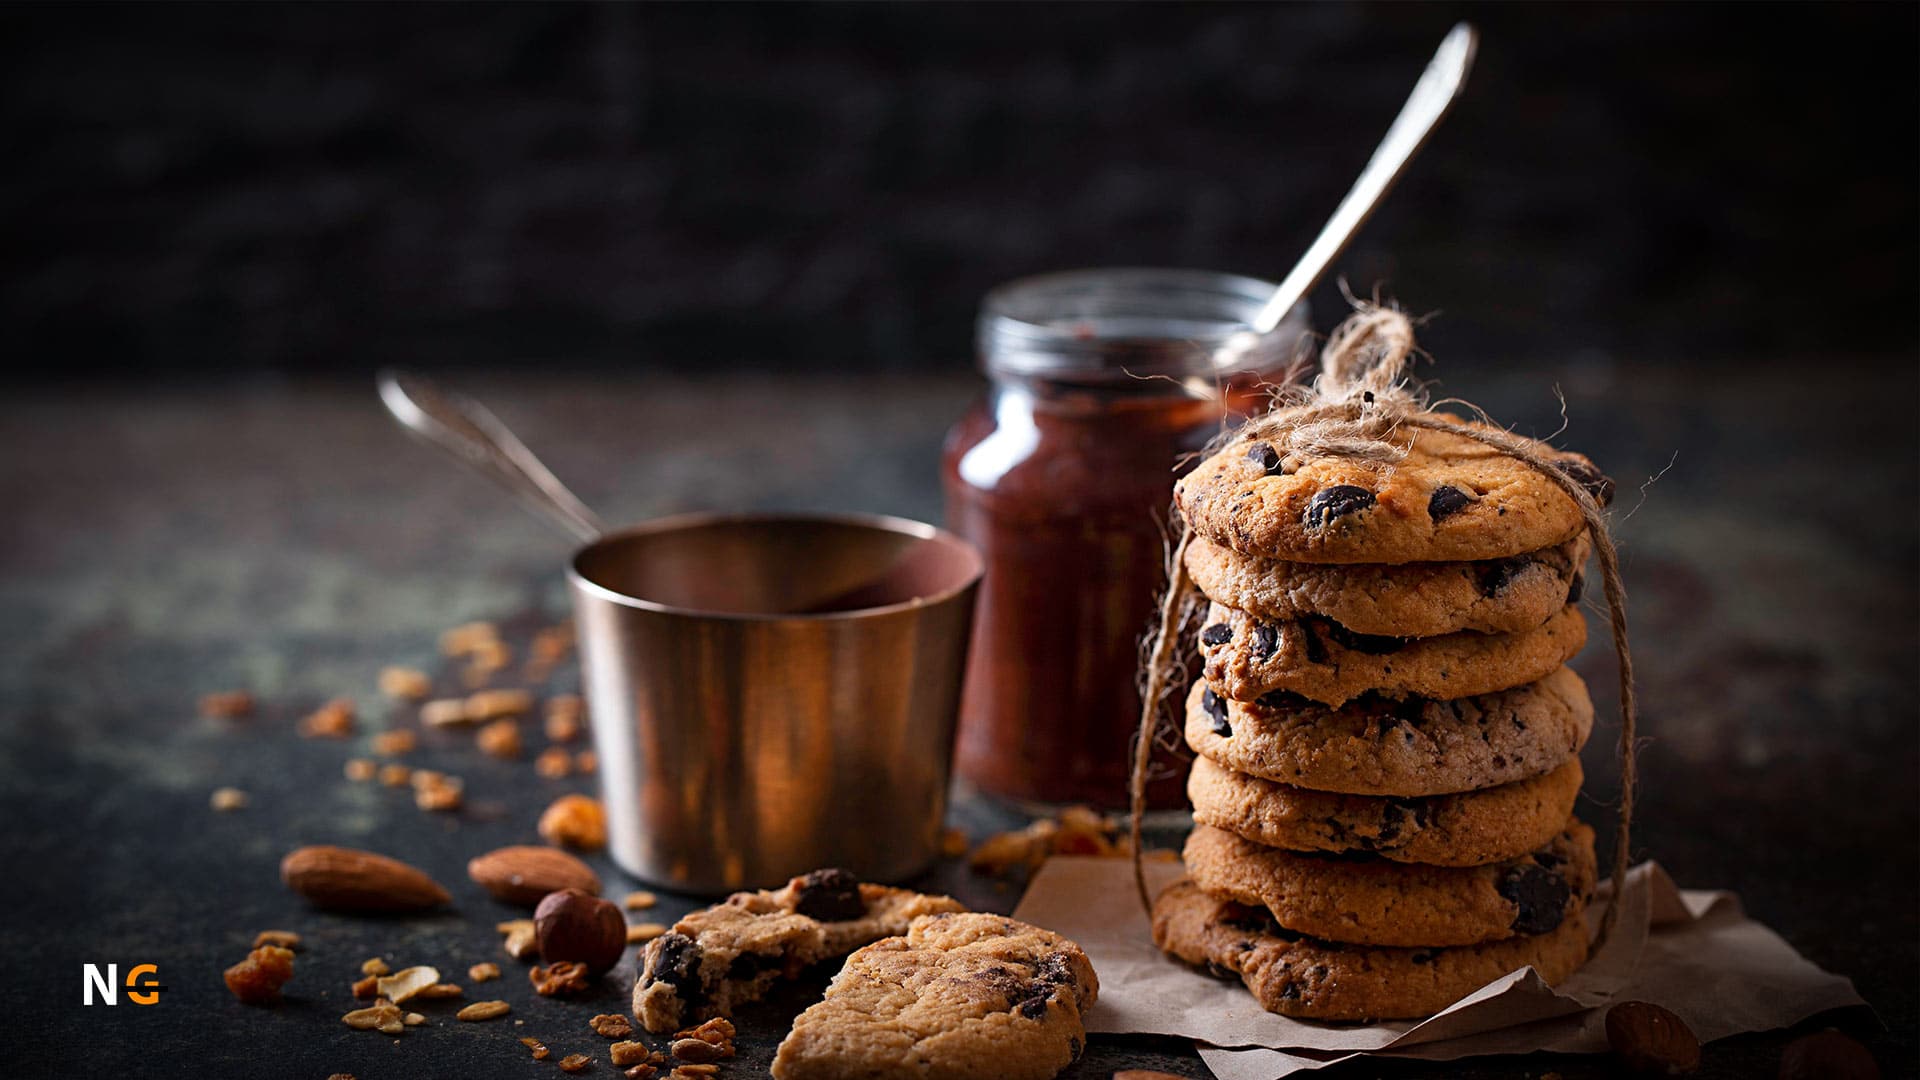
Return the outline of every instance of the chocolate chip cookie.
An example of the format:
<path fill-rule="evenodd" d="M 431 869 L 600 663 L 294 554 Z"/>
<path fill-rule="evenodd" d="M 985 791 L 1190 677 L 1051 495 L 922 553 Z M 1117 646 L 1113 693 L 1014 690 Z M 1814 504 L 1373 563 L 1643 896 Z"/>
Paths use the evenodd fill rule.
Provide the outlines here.
<path fill-rule="evenodd" d="M 1584 774 L 1577 757 L 1540 776 L 1481 790 L 1419 798 L 1397 798 L 1318 792 L 1229 770 L 1201 756 L 1193 762 L 1187 788 L 1198 823 L 1226 831 L 1260 845 L 1297 851 L 1376 854 L 1391 861 L 1453 867 L 1479 865 L 1518 858 L 1550 844 L 1572 815 Z"/>
<path fill-rule="evenodd" d="M 1335 709 L 1291 694 L 1273 694 L 1251 703 L 1230 701 L 1203 684 L 1193 686 L 1187 702 L 1185 736 L 1196 753 L 1230 769 L 1303 788 L 1351 794 L 1414 797 L 1486 788 L 1529 778 L 1575 759 L 1592 731 L 1593 707 L 1584 682 L 1569 668 L 1561 667 L 1536 683 L 1490 694 L 1447 701 L 1365 695 Z"/>
<path fill-rule="evenodd" d="M 1279 926 L 1264 909 L 1210 896 L 1187 878 L 1165 890 L 1153 904 L 1152 930 L 1156 945 L 1166 952 L 1221 977 L 1239 977 L 1265 1010 L 1289 1016 L 1334 1021 L 1420 1018 L 1434 1014 L 1489 983 L 1530 965 L 1551 985 L 1562 981 L 1586 961 L 1588 942 L 1583 912 L 1575 911 L 1549 932 L 1477 945 L 1448 948 L 1388 948 L 1338 944 L 1301 936 Z"/>
<path fill-rule="evenodd" d="M 632 1000 L 634 1016 L 652 1033 L 669 1033 L 762 997 L 778 979 L 795 977 L 805 967 L 840 956 L 876 940 L 905 933 L 912 920 L 921 915 L 965 910 L 952 898 L 858 882 L 847 870 L 827 869 L 794 878 L 781 889 L 736 893 L 720 904 L 688 915 L 643 948 Z"/>
<path fill-rule="evenodd" d="M 1556 546 L 1506 558 L 1473 562 L 1336 565 L 1291 562 L 1242 554 L 1195 536 L 1185 553 L 1185 565 L 1195 585 L 1209 598 L 1270 623 L 1319 615 L 1354 633 L 1398 637 L 1431 637 L 1468 629 L 1491 634 L 1536 628 L 1562 608 L 1580 600 L 1590 543 L 1584 534 Z"/>
<path fill-rule="evenodd" d="M 1220 829 L 1197 825 L 1182 852 L 1189 875 L 1206 892 L 1246 904 L 1265 906 L 1280 925 L 1296 933 L 1340 942 L 1407 947 L 1471 945 L 1515 936 L 1545 934 L 1585 907 L 1596 876 L 1592 829 L 1574 819 L 1549 845 L 1520 858 L 1476 867 L 1440 867 L 1391 862 L 1380 858 L 1307 854 L 1262 846 Z"/>
<path fill-rule="evenodd" d="M 925 916 L 914 920 L 906 934 L 869 945 L 851 955 L 820 1001 L 801 1013 L 775 1055 L 771 1074 L 778 1080 L 838 1080 L 844 1078 L 919 1080 L 1046 1080 L 1078 1058 L 1086 1040 L 1082 1016 L 1097 998 L 1098 984 L 1092 966 L 1078 945 L 1046 930 L 1000 916 L 970 913 Z"/>
<path fill-rule="evenodd" d="M 1206 460 L 1176 485 L 1176 503 L 1196 534 L 1245 554 L 1299 562 L 1330 563 L 1399 563 L 1499 559 L 1558 545 L 1576 536 L 1585 526 L 1577 505 L 1556 483 L 1522 462 L 1464 436 L 1404 427 L 1391 439 L 1409 450 L 1403 459 L 1390 463 L 1327 457 L 1299 460 L 1266 443 L 1240 438 Z M 1606 504 L 1614 485 L 1587 458 L 1538 443 L 1534 446 Z"/>
<path fill-rule="evenodd" d="M 1577 607 L 1566 605 L 1536 628 L 1505 634 L 1484 634 L 1466 631 L 1422 639 L 1359 634 L 1319 616 L 1274 624 L 1214 602 L 1199 637 L 1206 679 L 1221 695 L 1248 702 L 1272 691 L 1285 691 L 1336 707 L 1370 690 L 1394 697 L 1414 696 L 1446 700 L 1488 693 L 1538 681 L 1573 657 L 1586 643 L 1586 621 Z"/>

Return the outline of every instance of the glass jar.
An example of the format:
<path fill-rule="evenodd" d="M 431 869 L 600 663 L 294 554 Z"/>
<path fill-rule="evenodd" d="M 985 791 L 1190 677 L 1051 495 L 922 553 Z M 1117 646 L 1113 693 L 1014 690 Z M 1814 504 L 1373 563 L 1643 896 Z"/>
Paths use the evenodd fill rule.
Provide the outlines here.
<path fill-rule="evenodd" d="M 1247 326 L 1276 286 L 1256 279 L 1192 270 L 1096 269 L 1027 278 L 988 293 L 978 323 L 979 356 L 991 386 L 948 434 L 942 463 L 948 528 L 979 546 L 988 563 L 979 594 L 957 746 L 957 769 L 963 778 L 990 794 L 1025 802 L 1125 806 L 1131 747 L 1141 705 L 1137 685 L 1141 641 L 1157 617 L 1173 482 L 1209 440 L 1262 404 L 1267 387 L 1284 378 L 1304 338 L 1305 306 L 1298 307 L 1270 334 L 1253 338 Z M 1181 770 L 1161 763 L 1150 793 L 1155 806 L 1182 806 Z M 1221 349 L 1239 345 L 1223 363 Z"/>

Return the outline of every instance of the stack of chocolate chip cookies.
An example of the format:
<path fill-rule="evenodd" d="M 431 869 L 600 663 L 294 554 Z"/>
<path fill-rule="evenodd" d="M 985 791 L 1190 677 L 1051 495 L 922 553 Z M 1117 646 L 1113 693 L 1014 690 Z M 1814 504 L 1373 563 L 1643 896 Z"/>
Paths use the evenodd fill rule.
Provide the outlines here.
<path fill-rule="evenodd" d="M 1582 915 L 1596 878 L 1593 831 L 1572 816 L 1594 712 L 1582 679 L 1564 665 L 1585 643 L 1586 625 L 1578 606 L 1589 545 L 1580 508 L 1559 486 L 1527 465 L 1459 434 L 1411 428 L 1393 437 L 1408 452 L 1399 462 L 1297 457 L 1244 437 L 1210 458 L 1179 484 L 1176 499 L 1191 531 L 1185 568 L 1211 605 L 1200 636 L 1206 675 L 1186 703 L 1185 737 L 1197 755 L 1188 784 L 1197 825 L 1184 850 L 1188 875 L 1155 901 L 1155 942 L 1183 960 L 1241 978 L 1268 1011 L 1342 1021 L 1427 1016 L 1499 976 L 1529 965 L 1556 982 L 1584 962 L 1589 943 Z M 1585 457 L 1536 447 L 1605 504 L 1612 485 Z"/>

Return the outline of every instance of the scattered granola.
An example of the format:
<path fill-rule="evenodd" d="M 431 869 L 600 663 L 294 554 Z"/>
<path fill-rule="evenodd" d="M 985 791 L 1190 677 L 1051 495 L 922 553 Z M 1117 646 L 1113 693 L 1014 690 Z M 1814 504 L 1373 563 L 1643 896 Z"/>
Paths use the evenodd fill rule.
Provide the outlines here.
<path fill-rule="evenodd" d="M 604 809 L 598 800 L 579 794 L 569 794 L 556 799 L 541 816 L 538 823 L 538 832 L 543 839 L 558 846 L 590 851 L 604 848 L 606 841 L 606 826 Z"/>
<path fill-rule="evenodd" d="M 254 948 L 269 945 L 296 951 L 300 949 L 303 941 L 301 935 L 295 932 L 283 930 L 266 930 L 258 933 L 253 943 Z"/>
<path fill-rule="evenodd" d="M 440 647 L 443 654 L 452 657 L 464 656 L 489 643 L 497 643 L 499 639 L 497 629 L 491 622 L 477 621 L 460 625 L 443 632 L 440 639 Z"/>
<path fill-rule="evenodd" d="M 465 716 L 471 721 L 488 721 L 525 715 L 532 710 L 534 703 L 533 695 L 529 691 L 500 689 L 479 691 L 469 696 L 464 703 Z"/>
<path fill-rule="evenodd" d="M 199 702 L 199 712 L 205 717 L 217 719 L 234 719 L 249 716 L 254 712 L 256 703 L 251 693 L 243 689 L 210 693 L 202 696 Z"/>
<path fill-rule="evenodd" d="M 529 1049 L 534 1060 L 544 1060 L 550 1056 L 550 1049 L 537 1039 L 532 1037 L 522 1037 L 519 1041 Z"/>
<path fill-rule="evenodd" d="M 378 774 L 378 781 L 385 786 L 397 788 L 410 786 L 413 781 L 413 770 L 406 766 L 395 763 L 387 763 L 379 767 Z"/>
<path fill-rule="evenodd" d="M 736 1029 L 730 1020 L 724 1017 L 714 1017 L 694 1027 L 677 1032 L 674 1036 L 676 1043 L 681 1040 L 693 1040 L 707 1043 L 719 1049 L 722 1057 L 731 1058 L 734 1054 L 733 1040 L 736 1034 Z"/>
<path fill-rule="evenodd" d="M 549 966 L 534 965 L 529 972 L 530 981 L 537 993 L 543 996 L 568 996 L 582 992 L 589 987 L 588 968 L 582 962 L 562 961 Z"/>
<path fill-rule="evenodd" d="M 426 726 L 440 728 L 464 725 L 475 721 L 467 713 L 465 699 L 440 699 L 425 703 L 421 708 L 420 719 Z"/>
<path fill-rule="evenodd" d="M 576 695 L 567 694 L 551 697 L 546 704 L 544 722 L 545 735 L 553 742 L 564 743 L 575 741 L 581 735 L 584 706 L 582 699 Z"/>
<path fill-rule="evenodd" d="M 378 995 L 378 977 L 374 975 L 368 975 L 352 984 L 352 996 L 358 999 L 372 999 Z"/>
<path fill-rule="evenodd" d="M 590 1066 L 592 1060 L 585 1054 L 572 1054 L 561 1059 L 558 1063 L 559 1070 L 568 1073 L 580 1073 Z"/>
<path fill-rule="evenodd" d="M 1064 809 L 1056 818 L 1040 818 L 1021 830 L 995 834 L 985 839 L 970 855 L 969 864 L 975 871 L 995 876 L 1005 876 L 1021 872 L 1030 874 L 1050 857 L 1061 854 L 1124 857 L 1131 854 L 1131 839 L 1126 833 L 1125 819 L 1118 815 L 1102 815 L 1084 805 Z M 1156 860 L 1167 858 L 1171 853 L 1154 851 L 1145 853 L 1146 858 Z"/>
<path fill-rule="evenodd" d="M 356 782 L 365 782 L 374 779 L 377 773 L 378 766 L 372 760 L 361 758 L 347 760 L 344 769 L 344 774 L 348 780 Z"/>
<path fill-rule="evenodd" d="M 627 1016 L 620 1014 L 601 1014 L 593 1017 L 590 1022 L 590 1026 L 595 1033 L 605 1038 L 624 1038 L 632 1034 L 632 1024 Z"/>
<path fill-rule="evenodd" d="M 508 1014 L 511 1010 L 509 1003 L 502 1000 L 491 1000 L 471 1003 L 459 1010 L 455 1015 L 456 1020 L 468 1022 L 476 1022 L 494 1019 Z"/>
<path fill-rule="evenodd" d="M 348 698 L 336 698 L 301 720 L 298 725 L 298 733 L 305 738 L 345 738 L 353 734 L 356 724 L 355 702 Z"/>
<path fill-rule="evenodd" d="M 363 962 L 360 969 L 363 974 L 373 976 L 380 976 L 389 974 L 391 969 L 384 959 L 379 957 L 374 957 Z"/>
<path fill-rule="evenodd" d="M 380 691 L 391 698 L 411 701 L 423 699 L 432 691 L 432 680 L 427 674 L 416 669 L 400 666 L 388 666 L 379 673 L 378 683 Z"/>
<path fill-rule="evenodd" d="M 505 760 L 514 760 L 521 757 L 523 747 L 517 723 L 511 719 L 500 719 L 487 724 L 479 730 L 475 740 L 481 751 L 493 757 Z"/>
<path fill-rule="evenodd" d="M 945 828 L 942 833 L 941 846 L 942 855 L 949 858 L 956 858 L 966 855 L 970 846 L 969 838 L 965 832 L 956 828 Z"/>
<path fill-rule="evenodd" d="M 626 932 L 626 944 L 638 944 L 647 942 L 664 935 L 670 929 L 663 924 L 651 922 L 628 925 Z"/>
<path fill-rule="evenodd" d="M 404 1012 L 390 1001 L 380 998 L 373 1006 L 349 1012 L 342 1017 L 344 1024 L 357 1030 L 377 1030 L 386 1035 L 398 1035 L 404 1031 Z"/>
<path fill-rule="evenodd" d="M 625 909 L 632 911 L 651 909 L 657 902 L 657 897 L 652 892 L 644 890 L 630 892 L 623 898 L 622 905 Z"/>
<path fill-rule="evenodd" d="M 210 805 L 213 810 L 220 812 L 230 812 L 245 808 L 249 803 L 249 797 L 245 791 L 231 787 L 222 787 L 213 791 L 210 797 Z"/>
<path fill-rule="evenodd" d="M 515 959 L 526 959 L 537 954 L 538 948 L 536 923 L 530 919 L 515 919 L 496 924 L 496 930 L 506 936 L 503 945 L 508 954 Z"/>
<path fill-rule="evenodd" d="M 617 1067 L 622 1067 L 646 1063 L 651 1051 L 644 1043 L 636 1041 L 620 1041 L 612 1043 L 609 1049 L 611 1063 Z"/>
<path fill-rule="evenodd" d="M 536 773 L 546 779 L 558 779 L 566 777 L 573 771 L 573 756 L 567 749 L 557 746 L 550 746 L 537 757 L 534 763 Z"/>
<path fill-rule="evenodd" d="M 591 750 L 583 750 L 577 754 L 575 761 L 575 770 L 581 774 L 586 775 L 594 774 L 597 770 L 597 754 Z"/>
<path fill-rule="evenodd" d="M 718 1075 L 721 1067 L 716 1064 L 685 1064 L 675 1067 L 669 1075 L 669 1080 L 701 1080 Z"/>
<path fill-rule="evenodd" d="M 389 757 L 403 755 L 416 749 L 417 740 L 415 735 L 411 730 L 388 730 L 375 735 L 371 742 L 372 751 L 377 755 Z"/>
<path fill-rule="evenodd" d="M 409 1012 L 404 1016 L 403 1021 L 406 1026 L 420 1026 L 426 1023 L 426 1017 L 422 1014 L 413 1012 Z"/>
<path fill-rule="evenodd" d="M 378 978 L 378 992 L 380 996 L 397 1004 L 409 1000 L 439 982 L 440 974 L 436 968 L 424 965 L 418 965 Z"/>
<path fill-rule="evenodd" d="M 456 984 L 442 983 L 435 983 L 419 991 L 416 997 L 421 1000 L 431 1000 L 457 998 L 464 996 L 463 988 Z"/>
<path fill-rule="evenodd" d="M 500 978 L 501 974 L 498 965 L 492 962 L 483 962 L 470 966 L 469 971 L 469 978 L 475 982 L 484 982 Z"/>
<path fill-rule="evenodd" d="M 657 1068 L 652 1063 L 641 1063 L 628 1068 L 622 1075 L 629 1080 L 653 1080 L 657 1075 Z"/>
<path fill-rule="evenodd" d="M 293 976 L 293 952 L 287 948 L 268 944 L 255 947 L 244 960 L 228 968 L 224 973 L 224 981 L 235 997 L 245 1004 L 264 1005 L 277 1003 L 281 997 L 281 989 Z"/>
<path fill-rule="evenodd" d="M 674 1057 L 684 1062 L 695 1064 L 704 1064 L 719 1061 L 724 1055 L 718 1045 L 700 1039 L 690 1038 L 681 1038 L 673 1041 L 670 1045 L 670 1051 Z"/>
<path fill-rule="evenodd" d="M 415 771 L 413 779 L 416 806 L 424 811 L 450 811 L 459 809 L 463 802 L 463 783 L 460 779 L 427 770 Z"/>

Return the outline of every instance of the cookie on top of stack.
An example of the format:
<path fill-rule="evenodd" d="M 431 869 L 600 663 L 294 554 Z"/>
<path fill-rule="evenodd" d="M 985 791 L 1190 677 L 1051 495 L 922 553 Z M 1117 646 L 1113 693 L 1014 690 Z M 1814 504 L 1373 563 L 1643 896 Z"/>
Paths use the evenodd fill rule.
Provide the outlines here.
<path fill-rule="evenodd" d="M 1407 425 L 1387 437 L 1407 452 L 1397 461 L 1297 455 L 1244 433 L 1179 483 L 1175 500 L 1190 529 L 1184 567 L 1210 605 L 1200 636 L 1205 678 L 1186 701 L 1185 738 L 1197 755 L 1188 784 L 1197 823 L 1184 852 L 1188 875 L 1154 901 L 1155 943 L 1185 961 L 1242 979 L 1266 1010 L 1333 1021 L 1427 1016 L 1495 978 L 1529 964 L 1554 983 L 1584 962 L 1589 942 L 1583 916 L 1597 876 L 1592 831 L 1572 814 L 1594 712 L 1583 681 L 1565 665 L 1587 638 L 1579 603 L 1589 546 L 1582 509 L 1553 481 L 1525 463 L 1465 436 Z M 1604 505 L 1612 485 L 1587 458 L 1533 445 Z"/>

